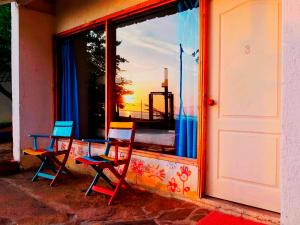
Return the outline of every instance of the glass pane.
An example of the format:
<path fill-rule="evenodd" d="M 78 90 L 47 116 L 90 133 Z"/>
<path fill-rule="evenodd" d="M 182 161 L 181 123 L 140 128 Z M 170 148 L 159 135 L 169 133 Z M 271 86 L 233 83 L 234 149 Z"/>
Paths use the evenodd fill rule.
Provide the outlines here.
<path fill-rule="evenodd" d="M 157 14 L 119 25 L 117 29 L 117 60 L 116 91 L 117 95 L 116 108 L 116 119 L 120 121 L 135 121 L 137 128 L 135 142 L 135 148 L 171 154 L 175 154 L 175 127 L 180 108 L 180 49 L 178 41 L 179 13 L 174 10 Z M 184 97 L 193 98 L 193 101 L 185 101 L 183 112 L 196 117 L 197 112 L 193 109 L 197 107 L 197 93 L 194 98 L 195 88 L 197 92 L 197 81 L 194 85 L 198 75 L 198 66 L 192 66 L 189 72 L 192 78 L 188 78 L 183 89 L 185 93 Z M 198 8 L 192 10 L 198 11 Z"/>
<path fill-rule="evenodd" d="M 76 61 L 78 85 L 79 107 L 79 121 L 80 137 L 83 138 L 87 137 L 94 138 L 104 137 L 105 121 L 105 48 L 105 32 L 102 30 L 90 30 L 74 37 L 73 38 L 74 52 Z"/>

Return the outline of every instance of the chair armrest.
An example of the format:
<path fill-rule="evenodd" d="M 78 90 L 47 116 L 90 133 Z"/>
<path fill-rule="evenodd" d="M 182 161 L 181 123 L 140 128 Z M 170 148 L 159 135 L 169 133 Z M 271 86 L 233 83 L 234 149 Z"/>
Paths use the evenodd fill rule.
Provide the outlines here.
<path fill-rule="evenodd" d="M 71 136 L 67 137 L 68 136 L 50 136 L 51 138 L 55 138 L 59 139 L 61 138 L 64 139 L 62 138 L 68 139 L 73 138 Z"/>
<path fill-rule="evenodd" d="M 49 138 L 52 136 L 50 135 L 36 134 L 29 134 L 28 137 L 39 138 Z"/>
<path fill-rule="evenodd" d="M 36 150 L 38 149 L 37 138 L 48 138 L 52 137 L 50 135 L 36 134 L 29 134 L 28 136 L 33 138 L 33 149 Z"/>
<path fill-rule="evenodd" d="M 90 142 L 97 143 L 106 143 L 111 141 L 104 139 L 82 139 L 83 142 L 88 142 L 92 143 Z"/>

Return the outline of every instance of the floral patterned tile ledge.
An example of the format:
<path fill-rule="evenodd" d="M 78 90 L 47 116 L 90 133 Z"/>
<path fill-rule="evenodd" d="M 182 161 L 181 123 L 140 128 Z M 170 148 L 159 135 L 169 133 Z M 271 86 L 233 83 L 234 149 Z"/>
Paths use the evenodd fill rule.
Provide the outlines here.
<path fill-rule="evenodd" d="M 126 178 L 128 182 L 136 186 L 140 186 L 145 189 L 148 189 L 155 192 L 165 192 L 174 197 L 178 196 L 193 199 L 198 198 L 197 194 L 198 182 L 198 170 L 197 166 L 191 165 L 187 165 L 182 163 L 152 158 L 145 157 L 137 155 L 132 155 L 130 166 Z M 69 159 L 67 164 L 70 168 L 79 172 L 88 173 L 93 173 L 93 171 L 88 167 L 84 165 L 79 165 L 75 164 L 75 158 L 83 155 L 87 155 L 87 150 L 86 145 L 77 143 L 73 144 Z M 92 147 L 92 154 L 103 154 L 104 149 L 100 147 Z M 65 142 L 60 142 L 59 146 L 62 150 L 67 146 Z M 120 152 L 119 158 L 124 157 L 125 152 Z M 117 169 L 121 171 L 123 166 L 119 166 Z M 113 153 L 109 156 L 114 157 Z"/>

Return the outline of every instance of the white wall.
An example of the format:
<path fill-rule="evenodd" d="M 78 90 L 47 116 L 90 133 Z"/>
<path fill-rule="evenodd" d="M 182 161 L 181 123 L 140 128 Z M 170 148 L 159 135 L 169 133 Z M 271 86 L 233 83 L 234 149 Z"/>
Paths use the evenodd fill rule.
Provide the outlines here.
<path fill-rule="evenodd" d="M 281 179 L 282 183 L 281 196 L 281 225 L 296 225 L 300 224 L 300 0 L 282 0 L 283 8 L 283 53 L 282 58 L 283 62 L 282 73 L 283 80 L 282 89 L 282 109 L 283 113 L 282 118 L 282 142 L 281 159 L 282 175 Z"/>
<path fill-rule="evenodd" d="M 53 46 L 54 20 L 53 16 L 23 8 L 18 8 L 12 3 L 12 24 L 13 28 L 12 37 L 12 45 L 13 53 L 12 60 L 13 76 L 12 80 L 13 86 L 13 122 L 14 154 L 14 159 L 20 161 L 20 149 L 27 147 L 32 146 L 32 140 L 27 137 L 28 134 L 35 133 L 49 134 L 53 125 L 54 117 L 54 109 L 53 98 L 54 94 L 53 79 L 54 72 L 53 61 Z"/>
<path fill-rule="evenodd" d="M 32 141 L 26 136 L 30 133 L 39 133 L 50 134 L 54 120 L 54 86 L 53 82 L 54 74 L 53 50 L 54 19 L 51 15 L 30 10 L 24 8 L 20 8 L 20 116 L 20 128 L 21 148 L 32 145 Z"/>

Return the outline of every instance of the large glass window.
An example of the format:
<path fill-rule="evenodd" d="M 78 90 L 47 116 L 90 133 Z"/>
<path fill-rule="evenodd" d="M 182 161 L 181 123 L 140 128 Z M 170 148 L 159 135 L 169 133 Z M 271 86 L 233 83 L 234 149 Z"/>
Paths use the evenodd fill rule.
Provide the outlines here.
<path fill-rule="evenodd" d="M 196 159 L 197 145 L 198 103 L 199 33 L 199 25 L 198 20 L 199 10 L 198 1 L 192 0 L 178 1 L 178 7 L 165 8 L 158 12 L 139 15 L 121 21 L 113 22 L 116 30 L 116 43 L 111 40 L 107 43 L 116 45 L 116 56 L 108 60 L 116 62 L 115 85 L 115 89 L 105 93 L 105 56 L 106 38 L 104 29 L 92 29 L 72 36 L 61 41 L 60 52 L 60 90 L 60 118 L 66 120 L 72 120 L 76 122 L 75 138 L 103 138 L 105 134 L 105 114 L 109 114 L 108 119 L 113 115 L 114 121 L 135 121 L 136 131 L 134 148 L 144 150 L 187 157 Z M 107 97 L 108 101 L 114 100 L 113 112 L 105 108 L 105 94 L 112 95 Z M 107 56 L 115 56 L 113 52 Z"/>
<path fill-rule="evenodd" d="M 191 46 L 190 40 L 185 43 L 180 32 L 187 32 L 180 25 L 184 16 L 196 15 L 196 19 L 198 19 L 198 7 L 191 9 L 186 9 L 182 12 L 172 9 L 160 13 L 119 24 L 116 31 L 117 37 L 117 67 L 115 83 L 116 83 L 116 106 L 115 119 L 119 121 L 134 121 L 137 128 L 135 139 L 135 148 L 138 149 L 171 154 L 175 154 L 179 145 L 179 137 L 183 132 L 177 128 L 184 123 L 185 133 L 193 131 L 197 125 L 197 93 L 198 89 L 197 85 L 198 69 L 198 30 L 185 34 L 188 35 L 194 35 L 193 42 L 193 46 Z M 191 129 L 188 124 L 194 122 Z M 198 24 L 197 20 L 193 21 Z"/>

